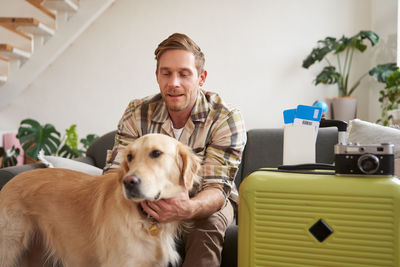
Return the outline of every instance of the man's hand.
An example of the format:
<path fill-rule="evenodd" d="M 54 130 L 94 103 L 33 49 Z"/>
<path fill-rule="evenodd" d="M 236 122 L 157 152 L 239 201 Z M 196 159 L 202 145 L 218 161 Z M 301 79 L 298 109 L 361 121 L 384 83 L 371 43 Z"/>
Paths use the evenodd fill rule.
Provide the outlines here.
<path fill-rule="evenodd" d="M 144 211 L 150 216 L 156 220 L 160 222 L 167 222 L 179 220 L 184 220 L 192 218 L 193 211 L 192 206 L 192 202 L 190 198 L 187 190 L 184 190 L 178 197 L 169 199 L 163 199 L 156 201 L 144 201 L 140 203 Z"/>
<path fill-rule="evenodd" d="M 158 201 L 144 201 L 140 203 L 145 212 L 159 222 L 168 222 L 176 220 L 184 220 L 196 218 L 204 218 L 219 210 L 225 202 L 225 198 L 220 189 L 214 188 L 208 188 L 198 193 L 194 198 L 190 198 L 187 190 L 181 193 L 178 197 L 169 199 L 162 199 Z"/>

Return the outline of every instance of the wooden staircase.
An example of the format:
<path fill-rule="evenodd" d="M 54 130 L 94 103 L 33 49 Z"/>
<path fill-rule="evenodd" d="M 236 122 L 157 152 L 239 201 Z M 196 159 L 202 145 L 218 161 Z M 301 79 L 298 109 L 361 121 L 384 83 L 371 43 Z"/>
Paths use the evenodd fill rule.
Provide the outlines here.
<path fill-rule="evenodd" d="M 19 5 L 25 5 L 32 9 L 36 10 L 36 13 L 42 14 L 49 23 L 43 23 L 42 19 L 24 14 L 21 16 L 0 16 L 0 26 L 16 38 L 5 42 L 0 38 L 0 62 L 5 62 L 8 66 L 6 70 L 0 68 L 0 111 L 19 95 L 43 71 L 102 13 L 116 0 L 9 0 L 12 1 L 18 1 Z M 28 49 L 22 47 L 14 42 L 18 38 L 26 42 Z M 7 3 L 2 3 L 2 9 L 7 7 Z"/>

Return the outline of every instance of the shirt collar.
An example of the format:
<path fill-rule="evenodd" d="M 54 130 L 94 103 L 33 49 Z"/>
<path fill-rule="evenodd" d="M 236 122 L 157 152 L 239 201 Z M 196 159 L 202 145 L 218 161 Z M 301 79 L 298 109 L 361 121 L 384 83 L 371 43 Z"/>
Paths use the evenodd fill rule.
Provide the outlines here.
<path fill-rule="evenodd" d="M 192 110 L 191 115 L 191 120 L 194 122 L 205 122 L 208 115 L 209 111 L 208 103 L 204 92 L 202 89 L 199 89 L 199 93 L 195 104 Z M 162 123 L 166 121 L 169 117 L 169 116 L 165 101 L 162 99 L 161 94 L 159 94 L 161 99 L 157 105 L 151 118 L 152 122 L 158 123 Z"/>

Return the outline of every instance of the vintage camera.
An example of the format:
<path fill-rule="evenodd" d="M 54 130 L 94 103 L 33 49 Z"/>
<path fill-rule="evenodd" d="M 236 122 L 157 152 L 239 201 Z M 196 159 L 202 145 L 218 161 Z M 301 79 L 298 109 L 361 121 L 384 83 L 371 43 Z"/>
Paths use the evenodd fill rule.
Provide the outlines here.
<path fill-rule="evenodd" d="M 378 145 L 342 144 L 335 145 L 335 171 L 337 175 L 362 175 L 385 176 L 394 176 L 394 144 L 383 143 Z"/>

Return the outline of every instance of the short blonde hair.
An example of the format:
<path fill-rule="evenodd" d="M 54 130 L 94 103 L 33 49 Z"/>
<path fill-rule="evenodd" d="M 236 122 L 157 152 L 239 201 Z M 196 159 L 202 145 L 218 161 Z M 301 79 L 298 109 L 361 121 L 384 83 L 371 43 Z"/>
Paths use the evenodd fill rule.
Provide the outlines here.
<path fill-rule="evenodd" d="M 155 54 L 155 58 L 157 62 L 157 71 L 159 66 L 159 60 L 163 53 L 168 50 L 177 49 L 185 50 L 191 52 L 195 57 L 195 62 L 197 71 L 199 76 L 203 72 L 204 68 L 205 58 L 203 53 L 198 45 L 191 39 L 187 35 L 179 33 L 174 33 L 167 38 L 159 44 L 154 53 Z"/>

